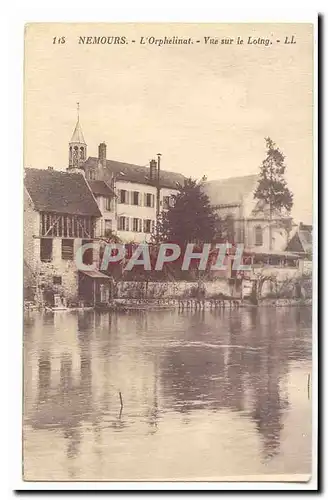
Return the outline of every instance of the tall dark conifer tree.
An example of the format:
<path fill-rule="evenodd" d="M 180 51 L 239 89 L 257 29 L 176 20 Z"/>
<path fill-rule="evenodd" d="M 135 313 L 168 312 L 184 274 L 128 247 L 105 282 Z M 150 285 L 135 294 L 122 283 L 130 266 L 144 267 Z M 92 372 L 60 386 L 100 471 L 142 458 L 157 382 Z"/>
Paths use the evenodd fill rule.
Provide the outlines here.
<path fill-rule="evenodd" d="M 266 157 L 263 161 L 260 170 L 260 176 L 258 184 L 254 193 L 254 199 L 262 200 L 269 209 L 269 239 L 270 251 L 272 248 L 272 239 L 271 235 L 272 229 L 272 223 L 271 223 L 273 215 L 282 215 L 283 210 L 287 214 L 289 214 L 293 205 L 293 194 L 288 188 L 284 176 L 286 168 L 285 161 L 285 157 L 270 137 L 265 138 L 267 152 Z"/>
<path fill-rule="evenodd" d="M 184 184 L 179 186 L 179 192 L 173 198 L 173 204 L 167 212 L 163 212 L 160 217 L 158 223 L 158 238 L 162 241 L 168 241 L 177 243 L 183 247 L 188 243 L 196 243 L 201 244 L 213 241 L 217 235 L 218 221 L 214 211 L 210 204 L 208 196 L 203 192 L 202 185 L 203 184 L 191 179 L 187 179 Z"/>

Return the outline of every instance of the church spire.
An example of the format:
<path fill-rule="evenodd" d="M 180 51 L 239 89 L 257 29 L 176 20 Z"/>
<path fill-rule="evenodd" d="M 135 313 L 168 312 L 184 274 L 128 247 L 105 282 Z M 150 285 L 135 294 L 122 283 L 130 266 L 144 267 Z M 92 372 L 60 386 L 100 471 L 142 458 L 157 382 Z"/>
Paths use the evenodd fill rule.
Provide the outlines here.
<path fill-rule="evenodd" d="M 86 159 L 87 151 L 87 145 L 85 141 L 80 123 L 80 106 L 78 101 L 77 106 L 77 121 L 71 140 L 69 144 L 69 165 L 68 170 L 73 171 L 71 170 L 82 169 L 83 171 L 83 165 Z"/>

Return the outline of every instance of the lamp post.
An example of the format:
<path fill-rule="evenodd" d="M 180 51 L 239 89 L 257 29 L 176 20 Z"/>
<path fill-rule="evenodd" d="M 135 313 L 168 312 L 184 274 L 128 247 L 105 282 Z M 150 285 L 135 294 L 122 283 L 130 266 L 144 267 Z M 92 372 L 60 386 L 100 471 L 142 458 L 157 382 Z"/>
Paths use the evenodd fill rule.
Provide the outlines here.
<path fill-rule="evenodd" d="M 160 167 L 161 157 L 161 153 L 158 153 L 157 156 L 158 161 L 157 162 L 157 176 L 156 183 L 157 193 L 156 212 L 157 219 L 160 213 Z"/>

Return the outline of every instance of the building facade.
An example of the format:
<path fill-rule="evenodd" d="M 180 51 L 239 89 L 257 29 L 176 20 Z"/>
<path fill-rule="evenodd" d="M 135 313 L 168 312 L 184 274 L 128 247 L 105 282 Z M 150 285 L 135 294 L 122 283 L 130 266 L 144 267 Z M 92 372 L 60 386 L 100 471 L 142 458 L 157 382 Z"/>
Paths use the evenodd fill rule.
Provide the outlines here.
<path fill-rule="evenodd" d="M 114 195 L 111 215 L 105 223 L 124 242 L 149 242 L 154 233 L 157 216 L 161 211 L 167 209 L 173 201 L 172 196 L 178 192 L 178 185 L 184 182 L 184 176 L 171 172 L 160 170 L 160 160 L 151 160 L 149 166 L 141 166 L 106 159 L 106 146 L 103 142 L 99 147 L 98 158 L 90 157 L 84 163 L 83 167 L 87 181 L 91 184 L 100 179 L 112 188 Z"/>
<path fill-rule="evenodd" d="M 71 172 L 67 173 L 50 169 L 46 170 L 27 168 L 25 172 L 24 185 L 24 267 L 29 270 L 30 281 L 29 285 L 32 289 L 38 301 L 51 302 L 51 298 L 47 299 L 47 293 L 62 295 L 67 301 L 78 301 L 78 271 L 75 259 L 77 250 L 85 243 L 93 242 L 96 237 L 97 220 L 101 218 L 101 213 L 94 197 L 84 177 L 78 173 Z M 84 264 L 90 264 L 98 259 L 92 249 L 84 253 Z"/>
<path fill-rule="evenodd" d="M 172 203 L 172 196 L 177 193 L 179 184 L 183 184 L 184 180 L 183 175 L 160 169 L 160 155 L 149 162 L 149 166 L 143 166 L 107 159 L 107 145 L 103 142 L 98 145 L 98 157 L 87 156 L 87 147 L 80 124 L 79 117 L 72 138 L 69 144 L 69 159 L 68 172 L 78 172 L 84 175 L 97 201 L 101 216 L 96 229 L 96 235 L 100 238 L 114 234 L 123 242 L 149 242 L 154 233 L 157 216 L 161 211 L 167 209 Z"/>
<path fill-rule="evenodd" d="M 258 181 L 258 175 L 249 175 L 247 176 L 236 177 L 214 181 L 209 181 L 204 184 L 204 190 L 209 197 L 211 203 L 220 219 L 220 223 L 223 227 L 228 241 L 232 243 L 243 243 L 247 250 L 256 252 L 279 251 L 285 250 L 292 227 L 292 218 L 287 214 L 273 213 L 270 220 L 269 209 L 253 197 Z"/>

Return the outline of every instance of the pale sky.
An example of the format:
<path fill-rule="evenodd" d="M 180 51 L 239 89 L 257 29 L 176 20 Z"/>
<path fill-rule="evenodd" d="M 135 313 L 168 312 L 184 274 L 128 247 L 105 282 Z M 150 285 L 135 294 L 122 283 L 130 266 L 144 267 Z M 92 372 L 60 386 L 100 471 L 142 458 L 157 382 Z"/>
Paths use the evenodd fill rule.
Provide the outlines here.
<path fill-rule="evenodd" d="M 76 124 L 76 102 L 80 101 L 80 120 L 90 156 L 97 156 L 98 144 L 104 140 L 107 144 L 107 158 L 145 166 L 158 152 L 162 152 L 162 168 L 197 178 L 207 175 L 208 180 L 257 173 L 265 154 L 264 137 L 270 136 L 286 156 L 288 186 L 294 194 L 294 207 L 292 213 L 296 221 L 311 223 L 313 154 L 312 120 L 313 106 L 313 59 L 312 26 L 308 24 L 183 24 L 138 24 L 34 24 L 26 27 L 25 82 L 25 167 L 46 168 L 50 165 L 63 171 L 68 165 L 68 144 Z M 122 45 L 78 45 L 78 36 L 126 36 L 129 43 Z M 157 46 L 138 43 L 141 37 L 192 37 L 194 44 Z M 244 45 L 204 44 L 204 36 L 244 38 Z M 270 46 L 247 44 L 248 36 L 268 38 L 273 42 Z M 53 36 L 65 36 L 66 44 L 53 44 Z M 293 36 L 297 44 L 284 44 L 285 38 Z"/>

